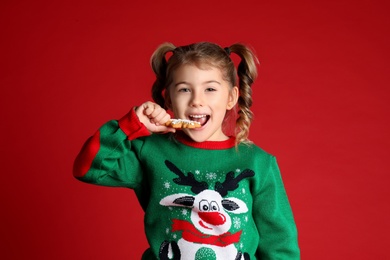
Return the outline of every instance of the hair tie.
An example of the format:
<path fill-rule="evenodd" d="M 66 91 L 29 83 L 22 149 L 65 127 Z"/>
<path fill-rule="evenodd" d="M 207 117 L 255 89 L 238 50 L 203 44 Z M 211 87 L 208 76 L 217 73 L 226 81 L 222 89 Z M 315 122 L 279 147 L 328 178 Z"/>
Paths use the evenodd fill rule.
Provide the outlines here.
<path fill-rule="evenodd" d="M 230 48 L 229 47 L 225 47 L 224 49 L 226 53 L 230 56 L 231 52 Z"/>

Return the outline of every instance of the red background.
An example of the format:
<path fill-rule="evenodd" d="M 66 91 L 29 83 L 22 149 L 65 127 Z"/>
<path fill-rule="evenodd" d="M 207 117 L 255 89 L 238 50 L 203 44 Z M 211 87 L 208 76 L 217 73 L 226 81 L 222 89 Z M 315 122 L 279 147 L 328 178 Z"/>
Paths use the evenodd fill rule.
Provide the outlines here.
<path fill-rule="evenodd" d="M 72 176 L 72 163 L 83 143 L 105 121 L 121 117 L 133 106 L 149 99 L 153 76 L 148 59 L 159 44 L 166 41 L 181 45 L 204 40 L 213 41 L 225 46 L 240 41 L 252 45 L 260 59 L 259 79 L 253 87 L 255 120 L 250 137 L 260 146 L 277 156 L 298 227 L 302 259 L 390 259 L 389 244 L 389 171 L 387 165 L 390 141 L 389 108 L 389 1 L 358 1 L 354 0 L 322 1 L 226 1 L 215 3 L 211 1 L 89 1 L 16 1 L 0 1 L 1 65 L 0 77 L 1 139 L 1 183 L 0 258 L 5 259 L 138 259 L 147 245 L 143 230 L 143 216 L 132 190 L 93 186 L 76 181 Z"/>

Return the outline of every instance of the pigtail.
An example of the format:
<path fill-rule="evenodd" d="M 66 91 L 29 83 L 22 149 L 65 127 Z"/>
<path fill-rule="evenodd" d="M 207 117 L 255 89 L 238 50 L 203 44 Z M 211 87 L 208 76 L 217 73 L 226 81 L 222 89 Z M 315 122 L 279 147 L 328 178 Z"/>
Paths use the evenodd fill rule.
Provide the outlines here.
<path fill-rule="evenodd" d="M 256 78 L 257 76 L 257 69 L 256 64 L 258 61 L 255 55 L 250 48 L 240 43 L 236 43 L 229 47 L 230 51 L 236 53 L 241 59 L 241 60 L 237 67 L 237 73 L 239 81 L 238 84 L 240 94 L 238 100 L 238 117 L 236 121 L 236 139 L 237 143 L 244 142 L 248 142 L 249 129 L 253 119 L 253 112 L 249 109 L 252 105 L 252 91 L 251 86 Z"/>
<path fill-rule="evenodd" d="M 160 45 L 154 52 L 151 57 L 150 61 L 152 69 L 156 75 L 156 79 L 152 87 L 152 97 L 155 102 L 162 107 L 166 109 L 165 98 L 163 93 L 166 88 L 167 81 L 166 76 L 167 65 L 166 54 L 169 52 L 173 52 L 176 47 L 171 43 L 167 42 Z"/>

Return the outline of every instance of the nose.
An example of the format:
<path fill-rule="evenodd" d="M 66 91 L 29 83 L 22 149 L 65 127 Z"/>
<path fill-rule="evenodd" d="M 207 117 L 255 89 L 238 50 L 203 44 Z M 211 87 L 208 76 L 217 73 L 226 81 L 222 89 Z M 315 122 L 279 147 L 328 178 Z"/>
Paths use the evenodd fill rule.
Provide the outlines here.
<path fill-rule="evenodd" d="M 203 105 L 203 98 L 201 93 L 194 91 L 192 94 L 190 102 L 190 106 L 193 107 L 202 107 Z"/>
<path fill-rule="evenodd" d="M 199 212 L 199 217 L 205 222 L 215 226 L 221 225 L 225 223 L 226 221 L 226 217 L 222 214 L 218 212 Z"/>

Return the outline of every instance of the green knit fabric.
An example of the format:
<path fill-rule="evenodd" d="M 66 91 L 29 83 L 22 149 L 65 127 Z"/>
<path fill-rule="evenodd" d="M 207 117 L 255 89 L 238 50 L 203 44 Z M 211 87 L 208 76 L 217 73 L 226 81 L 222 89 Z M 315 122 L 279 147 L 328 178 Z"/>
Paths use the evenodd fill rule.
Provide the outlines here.
<path fill-rule="evenodd" d="M 267 153 L 255 145 L 241 145 L 227 149 L 203 149 L 191 147 L 178 141 L 170 134 L 155 134 L 130 141 L 118 125 L 118 121 L 110 121 L 100 128 L 100 148 L 93 161 L 90 169 L 84 177 L 79 177 L 82 181 L 99 185 L 131 188 L 135 191 L 138 199 L 145 213 L 145 231 L 150 247 L 145 252 L 142 259 L 160 259 L 163 243 L 177 243 L 181 250 L 181 259 L 217 259 L 215 255 L 230 252 L 227 247 L 193 242 L 194 248 L 200 248 L 193 257 L 183 244 L 182 230 L 173 231 L 173 222 L 176 220 L 192 222 L 191 215 L 198 205 L 190 205 L 191 199 L 202 195 L 192 189 L 192 185 L 184 185 L 185 181 L 194 181 L 202 187 L 206 187 L 210 194 L 214 194 L 217 187 L 230 178 L 237 180 L 222 197 L 233 209 L 239 205 L 241 209 L 228 211 L 220 208 L 221 213 L 230 217 L 231 223 L 228 232 L 235 234 L 241 232 L 238 240 L 231 244 L 238 253 L 244 253 L 252 259 L 284 259 L 289 260 L 300 259 L 296 228 L 275 157 Z M 186 199 L 187 206 L 175 204 L 173 197 Z M 220 202 L 210 203 L 215 197 L 205 197 L 208 206 L 216 204 L 220 207 Z M 235 259 L 236 255 L 225 255 L 222 259 Z M 246 205 L 246 212 L 242 206 L 240 201 Z M 176 172 L 182 172 L 181 176 Z M 173 204 L 168 205 L 167 201 Z"/>

